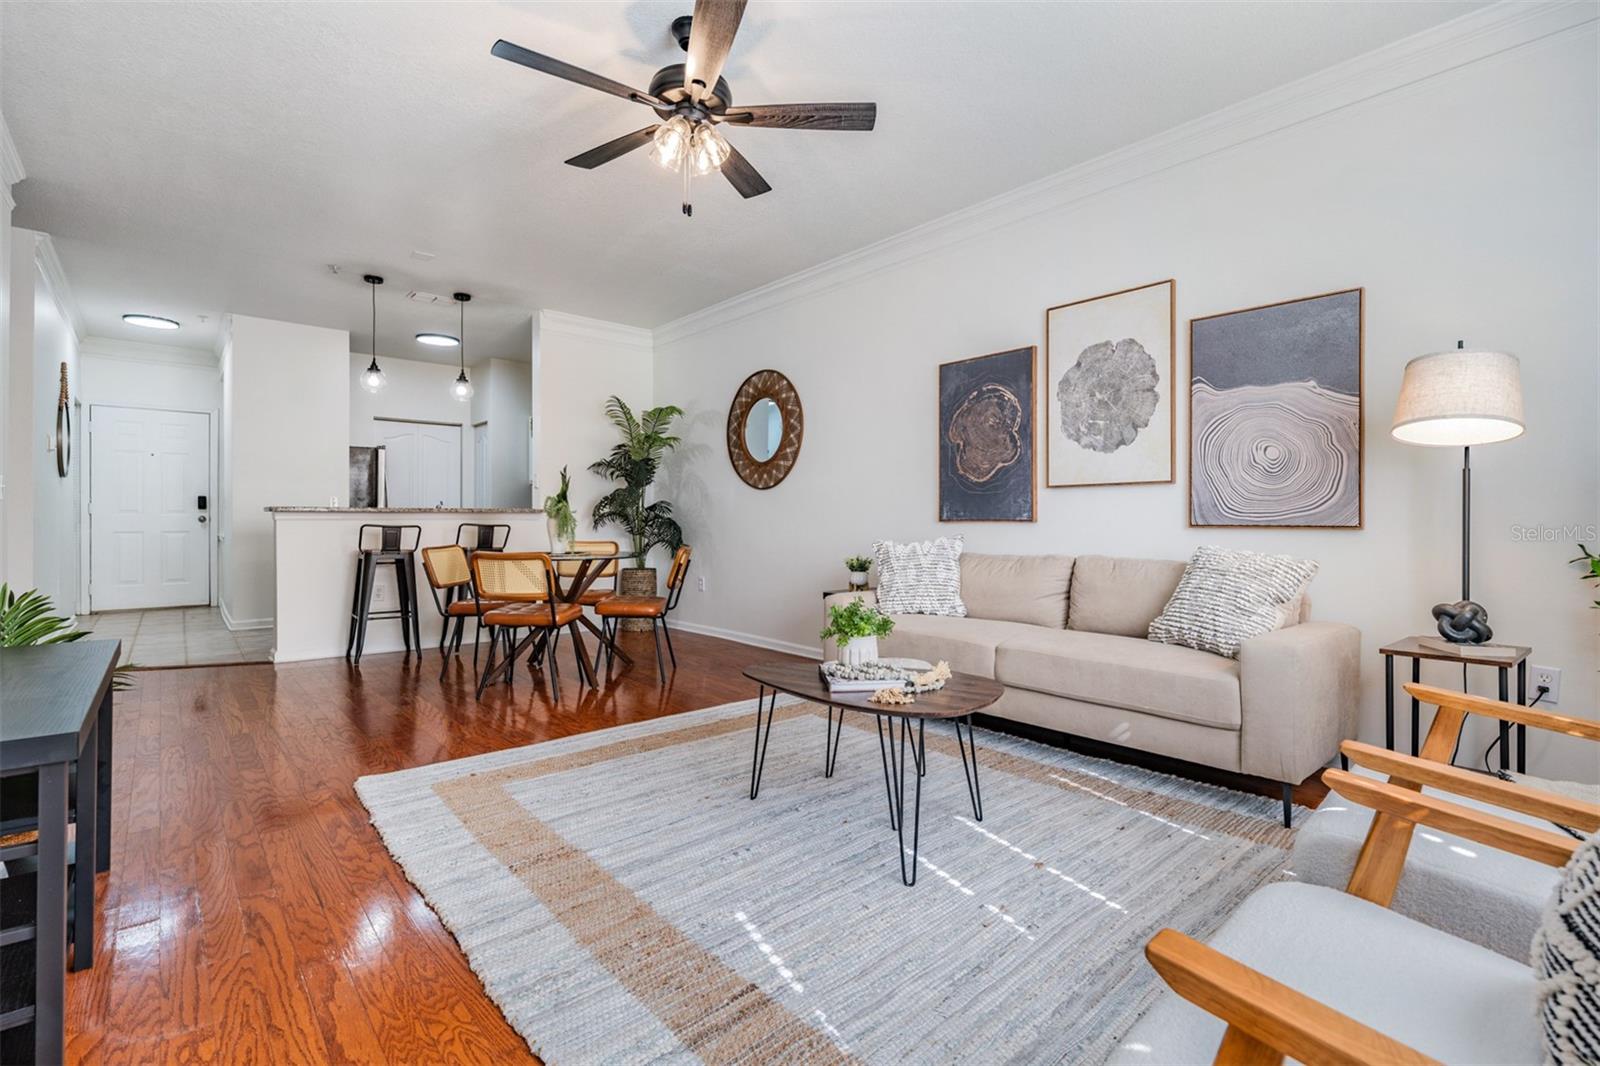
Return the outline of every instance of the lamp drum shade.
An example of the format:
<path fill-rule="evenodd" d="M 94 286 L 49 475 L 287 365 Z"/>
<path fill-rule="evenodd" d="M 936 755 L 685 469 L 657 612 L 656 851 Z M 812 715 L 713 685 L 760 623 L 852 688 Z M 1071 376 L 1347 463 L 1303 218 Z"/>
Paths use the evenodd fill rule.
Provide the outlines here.
<path fill-rule="evenodd" d="M 1391 435 L 1402 442 L 1423 446 L 1462 447 L 1500 442 L 1518 437 L 1525 431 L 1518 357 L 1507 353 L 1456 349 L 1420 356 L 1407 363 L 1394 416 Z"/>

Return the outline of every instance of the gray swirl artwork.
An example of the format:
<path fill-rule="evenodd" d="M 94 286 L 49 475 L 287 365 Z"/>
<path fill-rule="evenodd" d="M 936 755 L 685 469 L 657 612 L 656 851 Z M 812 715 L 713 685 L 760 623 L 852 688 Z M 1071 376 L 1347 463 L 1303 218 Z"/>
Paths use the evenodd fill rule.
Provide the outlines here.
<path fill-rule="evenodd" d="M 1132 443 L 1150 422 L 1158 404 L 1160 376 L 1154 359 L 1137 339 L 1127 338 L 1114 342 L 1105 339 L 1082 350 L 1076 363 L 1063 374 L 1057 388 L 1061 433 L 1086 449 L 1109 454 Z"/>

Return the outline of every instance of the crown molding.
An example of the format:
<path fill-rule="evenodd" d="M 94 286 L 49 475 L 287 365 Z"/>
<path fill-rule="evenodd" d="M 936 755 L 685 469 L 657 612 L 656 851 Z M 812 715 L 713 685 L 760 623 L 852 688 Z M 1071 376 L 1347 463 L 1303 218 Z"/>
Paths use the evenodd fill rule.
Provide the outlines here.
<path fill-rule="evenodd" d="M 9 187 L 25 179 L 27 175 L 3 114 L 0 114 L 0 185 L 4 186 L 8 200 L 10 199 Z"/>
<path fill-rule="evenodd" d="M 85 336 L 83 319 L 71 287 L 49 234 L 35 233 L 35 261 L 57 307 L 80 343 Z"/>
<path fill-rule="evenodd" d="M 212 350 L 185 348 L 123 339 L 89 336 L 82 340 L 79 347 L 80 357 L 87 356 L 163 365 L 174 365 L 216 370 L 219 366 L 218 356 Z"/>
<path fill-rule="evenodd" d="M 1557 0 L 1541 3 L 1504 0 L 1075 166 L 665 323 L 653 330 L 656 346 L 668 345 L 788 303 L 846 286 L 861 278 L 1167 170 L 1418 83 L 1492 56 L 1594 23 L 1600 16 L 1600 7 L 1589 0 Z"/>
<path fill-rule="evenodd" d="M 654 340 L 652 330 L 557 311 L 541 310 L 538 315 L 541 336 L 548 334 L 559 334 L 632 348 L 648 352 L 653 350 Z"/>

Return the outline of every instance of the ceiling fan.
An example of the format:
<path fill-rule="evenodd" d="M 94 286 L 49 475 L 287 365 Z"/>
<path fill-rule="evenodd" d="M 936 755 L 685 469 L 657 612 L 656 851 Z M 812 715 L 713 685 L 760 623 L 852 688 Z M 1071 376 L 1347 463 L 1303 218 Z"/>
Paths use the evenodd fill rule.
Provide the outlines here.
<path fill-rule="evenodd" d="M 731 91 L 721 74 L 748 0 L 696 0 L 693 15 L 680 16 L 672 24 L 672 33 L 687 54 L 687 63 L 668 65 L 655 73 L 646 92 L 500 39 L 491 50 L 494 56 L 653 108 L 661 120 L 566 160 L 567 164 L 590 170 L 647 144 L 653 144 L 651 157 L 666 169 L 682 171 L 684 184 L 683 214 L 693 216 L 688 193 L 690 176 L 719 170 L 743 197 L 750 198 L 770 191 L 771 186 L 721 134 L 718 125 L 798 129 L 871 131 L 875 126 L 876 103 L 775 104 L 734 107 Z"/>

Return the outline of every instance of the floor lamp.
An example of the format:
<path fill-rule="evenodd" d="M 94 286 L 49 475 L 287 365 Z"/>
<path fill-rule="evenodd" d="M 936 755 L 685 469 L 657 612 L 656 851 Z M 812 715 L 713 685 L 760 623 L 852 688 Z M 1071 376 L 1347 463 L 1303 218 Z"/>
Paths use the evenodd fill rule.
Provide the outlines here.
<path fill-rule="evenodd" d="M 1514 439 L 1524 432 L 1519 360 L 1513 354 L 1466 350 L 1460 341 L 1457 349 L 1420 356 L 1406 364 L 1391 434 L 1404 443 L 1425 446 L 1462 448 L 1462 585 L 1460 601 L 1438 604 L 1431 611 L 1445 640 L 1461 644 L 1481 644 L 1493 638 L 1486 609 L 1470 599 L 1471 447 Z"/>

